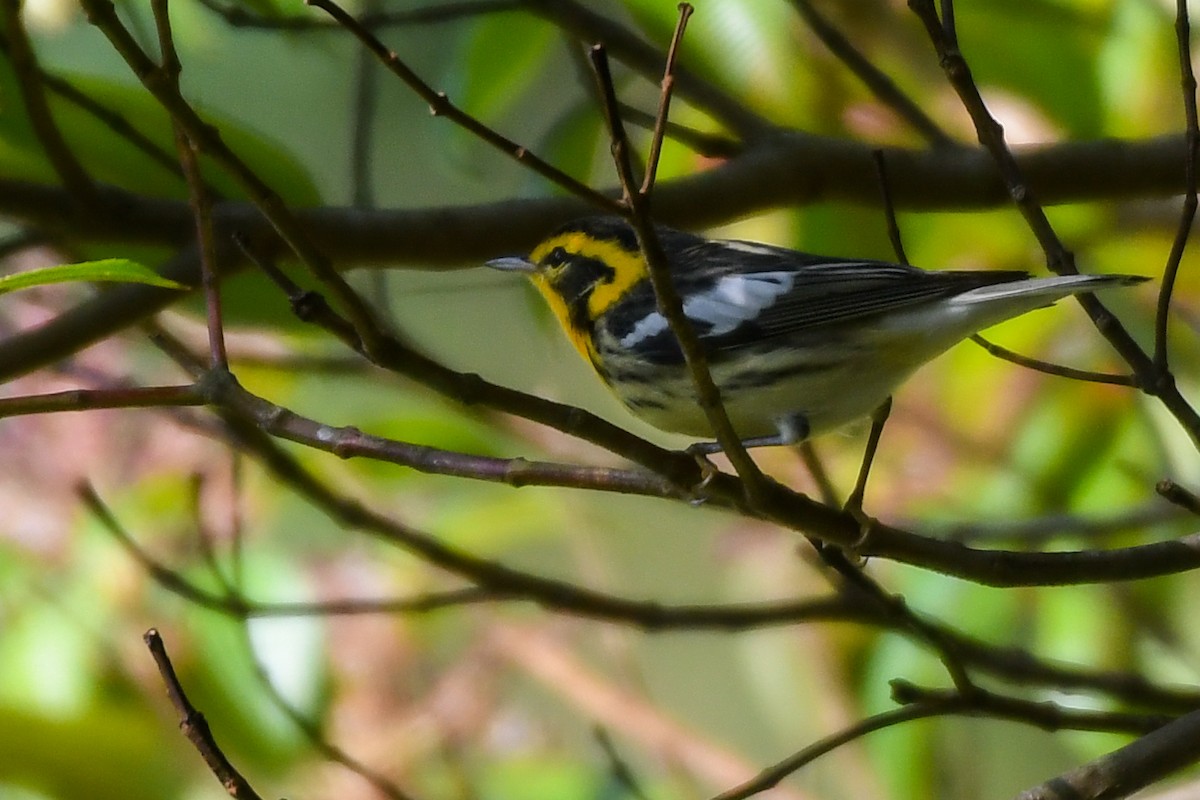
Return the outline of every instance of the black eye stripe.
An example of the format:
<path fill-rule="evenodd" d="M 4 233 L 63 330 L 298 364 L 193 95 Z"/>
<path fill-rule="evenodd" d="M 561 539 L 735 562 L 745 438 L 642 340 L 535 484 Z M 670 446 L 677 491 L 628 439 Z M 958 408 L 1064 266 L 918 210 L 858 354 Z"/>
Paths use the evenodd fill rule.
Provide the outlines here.
<path fill-rule="evenodd" d="M 596 286 L 602 283 L 611 282 L 616 275 L 612 267 L 597 259 L 575 256 L 568 259 L 568 266 L 553 276 L 551 280 L 557 292 L 571 305 L 585 300 Z"/>

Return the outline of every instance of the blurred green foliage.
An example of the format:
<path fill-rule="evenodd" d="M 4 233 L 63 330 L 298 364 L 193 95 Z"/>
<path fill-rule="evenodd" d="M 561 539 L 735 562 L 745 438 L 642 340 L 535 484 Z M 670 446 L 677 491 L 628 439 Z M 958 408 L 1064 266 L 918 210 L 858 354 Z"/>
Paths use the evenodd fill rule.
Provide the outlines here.
<path fill-rule="evenodd" d="M 889 679 L 944 686 L 947 677 L 935 658 L 901 637 L 847 624 L 732 633 L 649 633 L 555 616 L 515 601 L 411 615 L 235 622 L 166 593 L 74 504 L 73 481 L 91 478 L 147 552 L 211 592 L 222 591 L 205 548 L 248 596 L 261 601 L 410 597 L 458 585 L 419 559 L 333 522 L 248 462 L 233 485 L 228 453 L 184 418 L 145 412 L 103 412 L 81 422 L 3 420 L 0 435 L 12 437 L 0 500 L 14 509 L 0 533 L 0 797 L 167 799 L 224 796 L 181 737 L 139 636 L 151 624 L 163 629 L 182 678 L 230 756 L 265 796 L 374 797 L 364 783 L 322 760 L 262 688 L 259 669 L 332 739 L 421 798 L 628 798 L 590 728 L 606 727 L 650 798 L 700 797 L 867 715 L 890 708 Z M 1158 477 L 1200 481 L 1194 450 L 1162 410 L 1130 390 L 1037 376 L 965 344 L 929 366 L 899 394 L 867 500 L 869 512 L 926 533 L 958 521 L 1016 521 L 1072 512 L 1104 518 L 1147 502 Z M 797 538 L 706 509 L 568 490 L 506 487 L 431 477 L 379 463 L 286 449 L 345 493 L 473 554 L 625 596 L 696 604 L 820 595 L 824 579 L 797 554 Z M 963 0 L 956 4 L 963 51 L 1011 137 L 1020 141 L 1156 135 L 1178 129 L 1182 118 L 1169 12 L 1144 0 Z M 292 205 L 340 204 L 348 197 L 357 44 L 341 32 L 263 31 L 230 26 L 196 3 L 172 3 L 186 92 L 233 147 Z M 596 186 L 614 183 L 600 116 L 574 42 L 543 20 L 510 11 L 380 32 L 416 71 L 478 117 Z M 1188 575 L 1134 586 L 997 590 L 886 563 L 869 568 L 914 608 L 979 637 L 1079 663 L 1195 683 L 1199 641 L 1188 614 L 1198 587 Z M 531 425 L 452 405 L 417 387 L 363 370 L 331 372 L 258 364 L 259 351 L 328 355 L 329 343 L 288 317 L 286 303 L 267 282 L 247 275 L 223 287 L 235 321 L 276 328 L 250 334 L 233 370 L 249 389 L 326 423 L 470 453 L 608 464 L 609 456 Z M 922 142 L 837 64 L 786 1 L 701 0 L 685 42 L 683 63 L 775 122 L 813 132 L 916 147 Z M 450 366 L 589 408 L 658 442 L 682 444 L 627 418 L 519 287 L 489 274 L 407 272 L 387 276 L 381 306 L 417 344 Z M 1115 736 L 1053 735 L 991 720 L 935 720 L 880 732 L 808 768 L 788 784 L 820 797 L 1003 797 L 1115 746 Z M 440 119 L 385 75 L 369 163 L 380 204 L 416 208 L 557 191 Z M 68 0 L 45 0 L 30 23 L 43 67 L 119 113 L 169 154 L 174 148 L 169 122 Z M 953 136 L 973 136 L 916 21 L 898 3 L 816 4 Z M 1159 275 L 1175 231 L 1175 208 L 1151 202 L 1057 208 L 1050 213 L 1085 269 Z M 908 256 L 923 267 L 1040 268 L 1041 253 L 1015 210 L 899 215 Z M 729 222 L 719 233 L 835 254 L 891 257 L 882 210 L 822 203 Z M 184 197 L 182 181 L 71 103 L 53 100 L 70 146 L 97 179 L 156 197 Z M 1080 311 L 1066 302 L 988 333 L 1013 349 L 1086 368 L 1120 369 Z M 50 183 L 55 178 L 19 102 L 11 68 L 0 60 L 0 175 Z M 1193 328 L 1200 272 L 1188 254 L 1176 294 L 1182 312 L 1171 328 L 1178 379 L 1194 397 L 1200 360 Z M 1065 549 L 1164 539 L 1189 528 L 1177 518 L 1096 537 L 1057 534 L 1031 542 L 981 526 L 987 545 Z M 654 0 L 592 5 L 661 46 L 671 36 L 676 7 Z M 857 471 L 863 437 L 851 431 L 815 443 L 835 485 L 845 492 Z M 142 375 L 175 375 L 148 349 L 129 343 L 87 365 Z M 1154 293 L 1142 288 L 1113 303 L 1139 341 L 1150 343 Z M 558 670 L 539 670 L 495 642 L 515 631 L 548 649 Z M 816 488 L 790 452 L 761 452 L 765 469 L 807 492 Z M 652 111 L 657 86 L 618 66 L 623 100 Z M 662 178 L 694 173 L 712 162 L 669 143 Z M 660 737 L 593 704 L 616 698 L 665 726 Z M 240 2 L 250 13 L 319 19 L 296 2 Z M 146 4 L 125 2 L 122 11 L 144 39 L 154 30 Z M 681 99 L 675 120 L 712 133 L 721 127 Z M 227 198 L 240 192 L 208 163 L 203 174 Z M 147 254 L 111 241 L 96 248 L 138 261 Z M 204 475 L 197 514 L 189 486 L 192 474 Z M 228 536 L 236 515 L 244 536 L 236 549 Z"/>

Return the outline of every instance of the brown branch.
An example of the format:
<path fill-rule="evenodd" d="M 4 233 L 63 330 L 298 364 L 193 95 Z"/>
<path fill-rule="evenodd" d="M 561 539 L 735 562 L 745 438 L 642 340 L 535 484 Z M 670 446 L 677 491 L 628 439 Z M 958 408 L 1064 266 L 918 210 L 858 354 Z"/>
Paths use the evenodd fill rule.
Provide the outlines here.
<path fill-rule="evenodd" d="M 915 130 L 935 148 L 947 148 L 960 146 L 909 97 L 903 92 L 889 76 L 878 68 L 865 56 L 813 6 L 811 0 L 792 0 L 792 4 L 805 20 L 811 30 L 821 41 L 868 89 L 874 96 Z"/>
<path fill-rule="evenodd" d="M 413 90 L 428 105 L 433 116 L 443 116 L 478 138 L 512 158 L 519 163 L 593 205 L 611 212 L 619 211 L 619 207 L 615 200 L 591 188 L 539 158 L 522 145 L 498 133 L 452 103 L 444 92 L 437 91 L 427 84 L 393 52 L 352 16 L 331 0 L 305 0 L 309 5 L 319 8 L 357 38 L 395 75 Z"/>
<path fill-rule="evenodd" d="M 172 118 L 172 123 L 180 165 L 188 187 L 189 202 L 195 219 L 196 235 L 199 251 L 201 285 L 205 301 L 211 368 L 225 370 L 229 368 L 225 342 L 221 298 L 217 272 L 217 260 L 212 215 L 212 201 L 202 175 L 192 141 L 180 123 Z M 182 67 L 174 44 L 169 17 L 168 0 L 150 0 L 158 34 L 162 72 L 173 93 L 179 94 Z"/>
<path fill-rule="evenodd" d="M 76 204 L 90 212 L 99 207 L 94 183 L 67 143 L 50 109 L 40 77 L 41 73 L 21 15 L 20 0 L 4 0 L 0 5 L 3 9 L 4 29 L 8 39 L 8 51 L 16 77 L 16 81 L 31 126 L 52 167 Z"/>
<path fill-rule="evenodd" d="M 590 53 L 599 85 L 610 136 L 612 154 L 639 247 L 645 259 L 659 310 L 666 319 L 683 355 L 700 405 L 726 455 L 743 481 L 746 497 L 753 503 L 765 478 L 745 449 L 725 410 L 720 394 L 708 368 L 704 350 L 683 309 L 682 300 L 674 286 L 669 262 L 660 245 L 650 211 L 657 159 L 669 107 L 674 57 L 692 8 L 683 2 L 664 75 L 658 118 L 655 127 L 655 137 L 660 145 L 651 147 L 653 160 L 649 162 L 640 190 L 631 165 L 629 141 L 625 133 L 605 50 L 598 44 Z"/>
<path fill-rule="evenodd" d="M 1002 126 L 991 114 L 979 91 L 967 63 L 958 47 L 954 26 L 951 0 L 942 0 L 943 16 L 940 20 L 931 0 L 909 0 L 909 5 L 924 25 L 948 79 L 972 119 L 979 141 L 992 156 L 994 164 L 1011 198 L 1045 253 L 1048 266 L 1056 274 L 1077 274 L 1073 254 L 1065 247 L 1050 223 L 1034 189 L 1026 179 L 1018 162 L 1006 143 Z M 1093 294 L 1079 294 L 1077 299 L 1098 330 L 1131 366 L 1140 388 L 1158 399 L 1189 435 L 1195 445 L 1200 448 L 1200 415 L 1180 393 L 1171 374 L 1159 369 L 1118 320 Z"/>
<path fill-rule="evenodd" d="M 1103 373 L 1069 367 L 1022 355 L 992 342 L 980 334 L 973 334 L 969 339 L 991 355 L 1014 364 L 1042 373 L 1086 382 L 1133 387 L 1138 387 L 1137 376 Z"/>
<path fill-rule="evenodd" d="M 893 699 L 902 704 L 916 703 L 920 705 L 943 703 L 956 705 L 955 713 L 971 716 L 1007 720 L 1032 725 L 1048 731 L 1071 730 L 1142 734 L 1155 730 L 1170 721 L 1170 716 L 1068 708 L 1053 702 L 1032 700 L 1006 695 L 976 687 L 969 694 L 958 691 L 920 687 L 903 680 L 898 679 L 891 681 Z"/>
<path fill-rule="evenodd" d="M 952 160 L 935 151 L 898 147 L 880 147 L 782 129 L 769 140 L 749 147 L 712 168 L 656 184 L 655 215 L 664 222 L 683 228 L 709 227 L 771 207 L 841 201 L 875 207 L 881 206 L 876 151 L 886 159 L 894 207 L 908 211 L 991 209 L 1011 201 L 985 150 L 963 149 Z M 321 248 L 337 254 L 340 268 L 416 265 L 424 267 L 479 263 L 499 252 L 525 252 L 552 227 L 587 212 L 590 207 L 575 197 L 505 198 L 483 204 L 371 210 L 331 206 L 294 212 Z M 1187 146 L 1181 134 L 1137 140 L 1112 139 L 1021 147 L 1014 154 L 1029 183 L 1047 203 L 1149 198 L 1185 191 L 1181 169 Z M 121 215 L 80 217 L 64 189 L 13 179 L 0 179 L 0 215 L 81 241 L 158 244 L 177 247 L 190 240 L 195 226 L 186 202 L 150 197 L 105 184 L 98 187 L 103 206 L 121 209 Z M 267 239 L 270 227 L 250 202 L 222 202 L 219 216 L 254 240 Z"/>
<path fill-rule="evenodd" d="M 523 4 L 523 0 L 461 0 L 457 2 L 448 2 L 412 9 L 368 12 L 359 17 L 359 22 L 370 30 L 391 27 L 405 27 L 443 23 L 519 9 Z M 249 30 L 301 32 L 319 32 L 337 30 L 342 26 L 325 20 L 304 16 L 289 16 L 269 17 L 253 13 L 239 5 L 222 5 L 214 0 L 199 0 L 200 4 L 222 17 L 224 21 L 233 27 Z"/>
<path fill-rule="evenodd" d="M 145 633 L 143 638 L 153 657 L 166 687 L 172 705 L 180 716 L 180 728 L 202 757 L 212 773 L 221 783 L 229 795 L 237 800 L 261 800 L 261 797 L 231 763 L 217 744 L 205 718 L 190 702 L 180 682 L 158 631 L 152 628 Z"/>
<path fill-rule="evenodd" d="M 1058 800 L 1067 796 L 1078 800 L 1101 800 L 1105 798 L 1122 798 L 1200 760 L 1200 710 L 1170 722 L 1127 745 L 1018 795 L 1017 800 Z"/>
<path fill-rule="evenodd" d="M 42 394 L 0 398 L 0 418 L 37 414 L 104 409 L 122 409 L 203 405 L 205 400 L 195 385 L 98 389 L 78 389 Z"/>
<path fill-rule="evenodd" d="M 1161 375 L 1167 373 L 1169 365 L 1167 331 L 1172 297 L 1179 269 L 1197 211 L 1197 160 L 1200 147 L 1200 122 L 1197 110 L 1197 84 L 1192 65 L 1190 20 L 1187 0 L 1177 0 L 1175 24 L 1183 106 L 1185 114 L 1185 136 L 1187 144 L 1184 161 L 1185 190 L 1178 228 L 1164 270 L 1159 294 L 1155 324 L 1154 365 Z"/>
<path fill-rule="evenodd" d="M 246 391 L 228 372 L 209 372 L 202 376 L 199 384 L 209 403 L 244 417 L 272 436 L 299 443 L 346 459 L 360 457 L 411 468 L 426 473 L 501 483 L 516 487 L 533 485 L 597 489 L 619 493 L 661 497 L 681 497 L 680 490 L 671 482 L 648 472 L 605 467 L 593 467 L 528 460 L 523 458 L 500 458 L 462 453 L 390 439 L 365 433 L 353 426 L 332 426 L 305 416 Z"/>
<path fill-rule="evenodd" d="M 1200 516 L 1200 497 L 1171 480 L 1162 480 L 1155 487 L 1157 493 L 1168 501 L 1194 515 Z"/>
<path fill-rule="evenodd" d="M 111 0 L 80 0 L 89 21 L 103 33 L 134 74 L 187 134 L 193 147 L 209 156 L 227 172 L 267 218 L 275 231 L 312 273 L 326 285 L 346 310 L 361 335 L 366 336 L 378 329 L 371 308 L 340 279 L 326 255 L 315 246 L 308 231 L 290 211 L 279 195 L 227 146 L 217 130 L 202 119 L 182 96 L 167 74 L 150 59 L 118 17 Z"/>
<path fill-rule="evenodd" d="M 744 800 L 776 786 L 783 780 L 819 758 L 846 744 L 860 739 L 873 732 L 915 720 L 955 713 L 956 703 L 941 702 L 917 703 L 871 716 L 818 741 L 789 757 L 765 769 L 752 779 L 717 795 L 713 800 Z"/>

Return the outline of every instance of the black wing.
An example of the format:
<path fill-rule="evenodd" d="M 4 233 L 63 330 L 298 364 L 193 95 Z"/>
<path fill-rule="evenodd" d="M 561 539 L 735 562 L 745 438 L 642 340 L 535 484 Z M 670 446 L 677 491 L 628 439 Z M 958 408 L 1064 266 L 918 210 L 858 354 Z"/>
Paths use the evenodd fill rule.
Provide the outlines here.
<path fill-rule="evenodd" d="M 744 346 L 823 327 L 834 337 L 839 326 L 960 294 L 975 288 L 1027 278 L 1029 274 L 1019 271 L 925 271 L 914 267 L 883 261 L 814 256 L 783 248 L 740 241 L 711 241 L 671 230 L 667 251 L 679 255 L 674 271 L 679 293 L 686 298 L 685 311 L 714 358 Z M 651 287 L 643 285 L 638 290 L 649 294 L 642 302 L 623 304 L 624 316 L 615 313 L 608 323 L 610 332 L 628 346 L 635 346 L 648 359 L 664 364 L 682 359 L 673 335 L 661 325 L 661 318 L 646 321 L 645 309 L 654 307 Z M 642 309 L 637 319 L 630 314 L 632 308 Z"/>

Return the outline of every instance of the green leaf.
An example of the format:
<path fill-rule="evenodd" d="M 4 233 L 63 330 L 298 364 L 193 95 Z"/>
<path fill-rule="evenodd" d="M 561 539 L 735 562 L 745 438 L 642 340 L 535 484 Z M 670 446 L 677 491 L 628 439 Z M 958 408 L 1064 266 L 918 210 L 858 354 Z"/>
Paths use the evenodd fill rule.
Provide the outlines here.
<path fill-rule="evenodd" d="M 534 85 L 551 51 L 550 45 L 558 39 L 555 29 L 540 19 L 523 15 L 497 14 L 483 17 L 472 27 L 453 75 L 459 85 L 451 97 L 480 119 L 492 119 L 508 110 Z"/>
<path fill-rule="evenodd" d="M 1103 131 L 1103 107 L 1098 71 L 1098 55 L 1110 24 L 1107 9 L 1023 0 L 997 0 L 993 2 L 964 4 L 957 9 L 957 21 L 962 50 L 977 81 L 987 97 L 989 87 L 998 87 L 1009 91 L 1022 101 L 1033 104 L 1038 110 L 1075 137 L 1094 137 Z"/>
<path fill-rule="evenodd" d="M 50 284 L 68 282 L 116 282 L 139 283 L 171 289 L 188 290 L 187 286 L 161 276 L 142 264 L 127 259 L 112 258 L 100 260 L 61 265 L 24 271 L 16 274 L 0 276 L 0 294 Z"/>
<path fill-rule="evenodd" d="M 134 129 L 159 151 L 154 158 L 119 132 L 112 123 L 101 119 L 51 88 L 49 95 L 50 107 L 71 151 L 94 179 L 155 197 L 185 197 L 188 190 L 180 172 L 172 164 L 177 154 L 170 118 L 155 99 L 141 87 L 83 74 L 59 74 L 61 78 L 130 128 Z M 217 128 L 230 148 L 254 168 L 258 175 L 293 206 L 316 206 L 321 196 L 307 171 L 284 145 L 215 110 L 198 105 L 197 110 L 207 122 Z M 0 102 L 0 177 L 47 183 L 59 182 L 20 102 Z M 229 198 L 244 198 L 244 194 L 231 177 L 206 158 L 200 159 L 201 174 L 220 195 Z M 8 62 L 0 58 L 0 98 L 19 98 L 19 89 Z"/>

